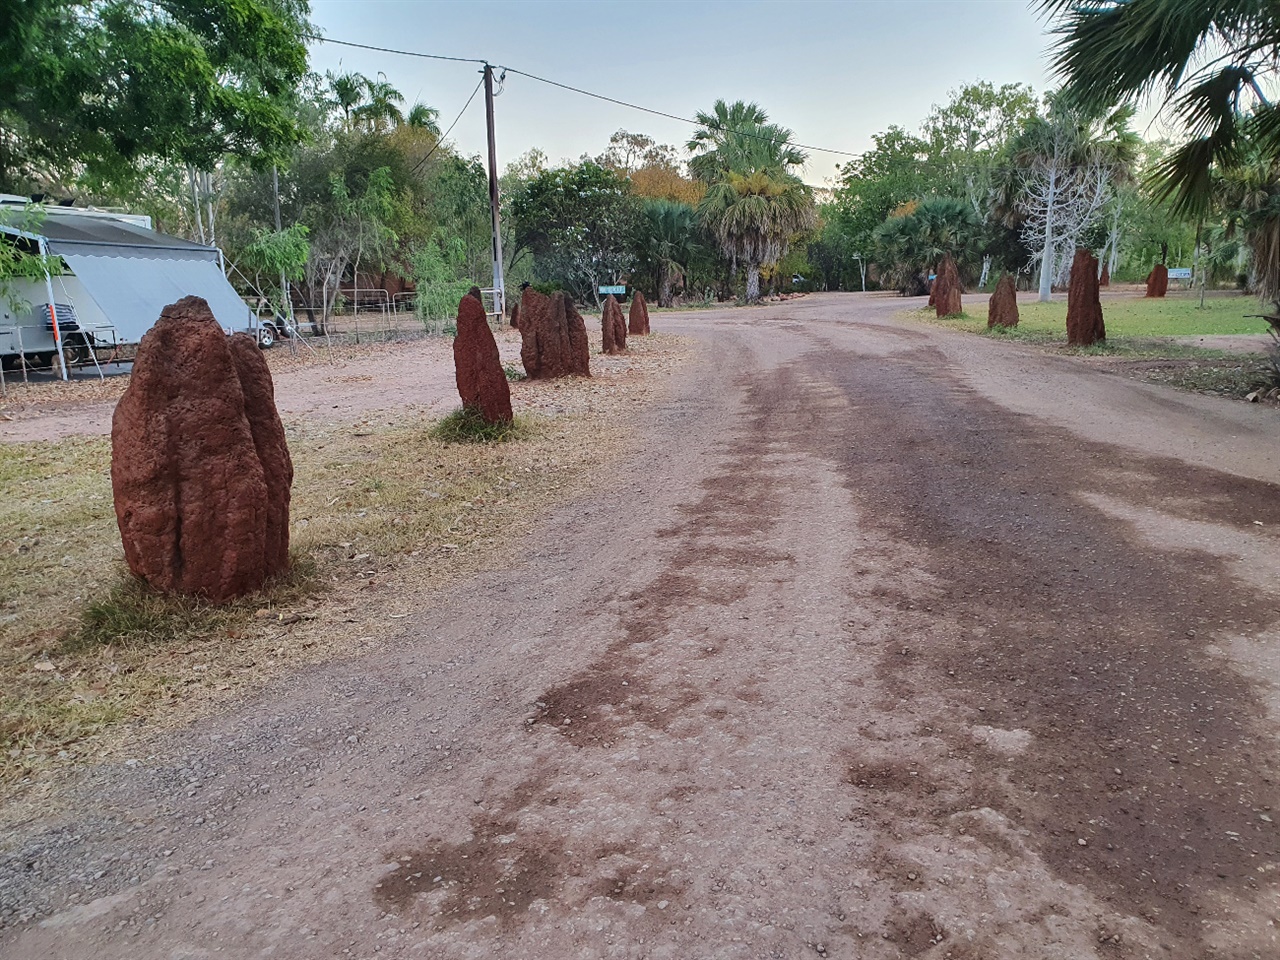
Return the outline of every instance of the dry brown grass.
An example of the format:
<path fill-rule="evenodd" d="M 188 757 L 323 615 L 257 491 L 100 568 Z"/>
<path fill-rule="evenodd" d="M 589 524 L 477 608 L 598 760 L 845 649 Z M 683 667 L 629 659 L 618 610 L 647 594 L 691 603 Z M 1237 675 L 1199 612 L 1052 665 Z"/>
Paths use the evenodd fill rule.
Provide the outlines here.
<path fill-rule="evenodd" d="M 286 424 L 295 466 L 291 537 L 300 575 L 227 609 L 156 599 L 129 582 L 124 569 L 111 501 L 108 440 L 75 438 L 57 443 L 0 445 L 0 485 L 9 494 L 0 505 L 0 795 L 39 795 L 57 768 L 108 756 L 165 727 L 180 724 L 299 665 L 350 655 L 381 641 L 450 582 L 496 563 L 508 563 L 515 541 L 624 448 L 633 411 L 663 383 L 663 374 L 690 353 L 688 340 L 659 335 L 636 340 L 628 358 L 593 357 L 593 380 L 513 383 L 513 402 L 529 428 L 516 439 L 496 444 L 447 444 L 431 437 L 432 420 L 380 412 L 358 425 Z"/>

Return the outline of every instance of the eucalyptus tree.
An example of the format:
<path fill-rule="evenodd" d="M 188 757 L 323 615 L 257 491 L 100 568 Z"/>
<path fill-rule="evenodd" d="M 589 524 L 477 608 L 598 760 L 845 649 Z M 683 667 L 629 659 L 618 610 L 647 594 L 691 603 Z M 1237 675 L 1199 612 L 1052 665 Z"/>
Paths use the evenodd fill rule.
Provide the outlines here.
<path fill-rule="evenodd" d="M 1130 177 L 1140 142 L 1128 127 L 1134 111 L 1127 107 L 1106 111 L 1090 110 L 1062 94 L 1050 98 L 1047 113 L 1032 118 L 1007 147 L 1008 161 L 1001 172 L 995 207 L 1007 226 L 1017 229 L 1040 268 L 1039 300 L 1049 301 L 1053 284 L 1064 279 L 1079 241 L 1097 224 L 1111 201 L 1116 183 Z"/>

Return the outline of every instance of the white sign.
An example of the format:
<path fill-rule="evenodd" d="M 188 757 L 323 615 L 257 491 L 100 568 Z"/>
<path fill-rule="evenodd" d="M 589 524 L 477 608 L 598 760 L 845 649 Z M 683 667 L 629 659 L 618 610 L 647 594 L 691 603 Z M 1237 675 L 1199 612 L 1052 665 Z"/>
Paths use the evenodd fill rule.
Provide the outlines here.
<path fill-rule="evenodd" d="M 1190 280 L 1192 276 L 1192 268 L 1170 268 L 1168 271 L 1168 278 L 1171 280 Z"/>

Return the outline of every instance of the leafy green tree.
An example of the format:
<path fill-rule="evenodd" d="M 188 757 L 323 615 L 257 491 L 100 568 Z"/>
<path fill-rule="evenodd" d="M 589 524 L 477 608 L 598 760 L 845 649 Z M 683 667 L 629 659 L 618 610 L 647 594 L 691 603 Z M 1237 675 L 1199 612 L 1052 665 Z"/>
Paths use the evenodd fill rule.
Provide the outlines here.
<path fill-rule="evenodd" d="M 619 283 L 635 264 L 635 240 L 641 214 L 639 201 L 630 192 L 628 180 L 588 159 L 575 165 L 547 170 L 531 178 L 510 201 L 516 252 L 527 249 L 533 256 L 533 273 L 540 281 L 560 283 L 581 301 L 589 298 L 599 303 L 598 286 L 604 283 Z"/>
<path fill-rule="evenodd" d="M 842 234 L 849 239 L 858 253 L 869 254 L 874 240 L 874 232 L 895 209 L 933 193 L 934 181 L 928 168 L 929 145 L 925 140 L 907 133 L 902 127 L 891 126 L 888 130 L 873 137 L 874 146 L 861 156 L 840 167 L 834 199 L 834 213 Z"/>
<path fill-rule="evenodd" d="M 284 281 L 296 282 L 302 280 L 311 254 L 308 238 L 309 230 L 304 224 L 295 224 L 279 231 L 263 229 L 256 230 L 253 241 L 244 247 L 240 255 L 240 265 L 254 273 L 257 287 L 275 298 L 277 312 L 288 314 L 288 305 L 284 300 Z"/>
<path fill-rule="evenodd" d="M 23 0 L 0 5 L 0 190 L 20 190 L 36 184 L 57 182 L 72 170 L 125 172 L 143 158 L 174 160 L 200 170 L 210 170 L 226 155 L 262 163 L 285 156 L 301 135 L 284 102 L 306 71 L 307 4 L 302 0 Z"/>

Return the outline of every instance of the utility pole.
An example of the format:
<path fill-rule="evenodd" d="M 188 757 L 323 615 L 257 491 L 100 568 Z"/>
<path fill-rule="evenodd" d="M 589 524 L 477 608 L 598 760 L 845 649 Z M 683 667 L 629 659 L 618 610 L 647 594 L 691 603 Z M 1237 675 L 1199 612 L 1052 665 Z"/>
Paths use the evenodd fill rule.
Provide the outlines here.
<path fill-rule="evenodd" d="M 486 62 L 483 70 L 485 94 L 488 149 L 489 186 L 492 226 L 492 242 L 493 278 L 495 309 L 500 317 L 505 315 L 505 294 L 503 274 L 503 259 L 500 227 L 499 194 L 495 131 L 493 80 L 493 67 Z"/>

